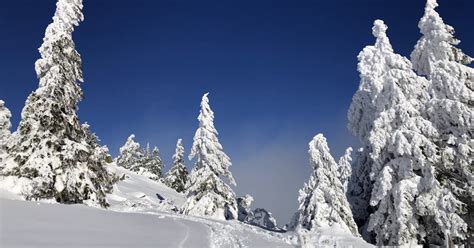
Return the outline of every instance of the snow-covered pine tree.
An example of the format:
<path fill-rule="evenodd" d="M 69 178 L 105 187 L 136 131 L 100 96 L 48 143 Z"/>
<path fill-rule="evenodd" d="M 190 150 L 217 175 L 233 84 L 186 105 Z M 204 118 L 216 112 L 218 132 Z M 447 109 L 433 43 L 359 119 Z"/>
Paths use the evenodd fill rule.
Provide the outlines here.
<path fill-rule="evenodd" d="M 52 198 L 62 203 L 86 203 L 104 206 L 108 206 L 105 194 L 111 187 L 112 177 L 107 170 L 107 160 L 109 156 L 106 148 L 99 146 L 95 137 L 86 126 L 81 125 L 76 112 L 78 103 L 84 96 L 79 84 L 83 81 L 81 65 L 81 58 L 75 47 L 72 37 L 73 30 L 83 19 L 81 0 L 58 0 L 52 23 L 47 27 L 43 43 L 39 50 L 41 57 L 35 64 L 36 73 L 39 79 L 39 88 L 29 96 L 22 112 L 22 117 L 13 143 L 9 146 L 6 166 L 2 172 L 4 176 L 20 177 L 25 184 L 23 195 L 28 199 Z"/>
<path fill-rule="evenodd" d="M 206 216 L 218 219 L 237 219 L 237 206 L 235 194 L 231 188 L 223 180 L 225 177 L 232 185 L 236 185 L 233 177 L 229 169 L 231 165 L 229 157 L 225 154 L 221 145 L 217 137 L 218 133 L 214 126 L 214 114 L 209 105 L 208 92 L 202 98 L 200 114 L 198 118 L 199 122 L 199 127 L 195 134 L 193 144 L 189 158 L 190 160 L 196 157 L 196 162 L 189 179 L 187 189 L 187 198 L 183 208 L 183 213 L 186 214 L 200 216 Z"/>
<path fill-rule="evenodd" d="M 313 173 L 310 178 L 309 182 L 305 184 L 302 190 L 300 190 L 298 215 L 297 219 L 299 227 L 311 230 L 316 227 L 321 226 L 331 226 L 336 223 L 344 227 L 353 234 L 359 236 L 357 226 L 353 219 L 349 204 L 346 197 L 342 183 L 338 180 L 337 164 L 330 153 L 325 137 L 321 134 L 317 134 L 309 144 L 310 163 L 313 169 Z"/>
<path fill-rule="evenodd" d="M 353 172 L 348 184 L 348 196 L 354 218 L 365 239 L 369 239 L 365 232 L 368 217 L 372 210 L 369 203 L 373 185 L 373 181 L 370 178 L 370 172 L 373 162 L 370 156 L 372 148 L 369 139 L 369 134 L 373 128 L 374 122 L 378 115 L 384 109 L 380 106 L 377 106 L 376 101 L 383 88 L 384 83 L 383 78 L 387 68 L 386 54 L 393 53 L 393 49 L 385 32 L 381 32 L 374 27 L 372 32 L 376 39 L 374 46 L 367 46 L 358 54 L 358 70 L 360 74 L 360 82 L 359 87 L 352 100 L 348 113 L 348 129 L 358 138 L 362 145 L 362 148 L 358 150 L 353 163 Z"/>
<path fill-rule="evenodd" d="M 164 165 L 160 157 L 159 149 L 155 146 L 151 151 L 148 143 L 145 151 L 142 152 L 144 155 L 140 161 L 139 160 L 139 165 L 137 167 L 133 167 L 132 170 L 138 173 L 143 175 L 147 175 L 150 179 L 157 181 L 161 179 L 162 177 L 162 173 Z"/>
<path fill-rule="evenodd" d="M 164 163 L 163 162 L 160 156 L 160 153 L 158 147 L 155 146 L 152 151 L 151 156 L 151 160 L 152 162 L 150 166 L 148 167 L 151 173 L 152 173 L 158 176 L 156 177 L 162 178 L 163 176 Z"/>
<path fill-rule="evenodd" d="M 338 164 L 338 173 L 340 180 L 344 187 L 344 192 L 347 192 L 348 183 L 350 178 L 352 174 L 352 159 L 351 155 L 353 150 L 352 147 L 348 147 L 346 150 L 344 155 L 340 157 Z"/>
<path fill-rule="evenodd" d="M 430 93 L 434 96 L 428 104 L 428 117 L 441 134 L 437 142 L 440 146 L 441 162 L 436 168 L 436 176 L 441 183 L 452 191 L 456 197 L 466 204 L 467 208 L 466 214 L 471 212 L 471 216 L 465 214 L 463 218 L 468 222 L 474 223 L 474 165 L 474 144 L 473 134 L 474 118 L 473 112 L 474 104 L 474 69 L 468 66 L 474 59 L 464 53 L 456 46 L 461 42 L 454 37 L 454 28 L 446 24 L 435 9 L 438 5 L 437 0 L 428 0 L 425 8 L 425 12 L 418 25 L 422 35 L 411 55 L 413 65 L 418 74 L 427 76 L 431 80 Z M 469 229 L 474 241 L 474 225 Z"/>
<path fill-rule="evenodd" d="M 187 169 L 185 165 L 184 152 L 184 148 L 182 143 L 182 139 L 178 139 L 176 146 L 175 153 L 172 158 L 173 158 L 173 162 L 172 166 L 167 173 L 164 181 L 166 185 L 174 189 L 178 192 L 184 192 L 188 177 L 188 173 Z"/>
<path fill-rule="evenodd" d="M 151 150 L 150 145 L 151 144 L 147 143 L 146 147 L 143 149 L 140 148 L 142 152 L 140 153 L 143 155 L 140 161 L 139 162 L 139 166 L 134 167 L 133 169 L 136 171 L 138 171 L 139 168 L 143 168 L 148 167 L 144 165 L 147 164 L 149 164 L 151 159 L 151 154 L 152 154 Z"/>
<path fill-rule="evenodd" d="M 372 148 L 370 156 L 373 161 L 371 172 L 371 179 L 375 181 L 370 203 L 376 211 L 370 215 L 368 230 L 375 232 L 377 245 L 401 245 L 431 242 L 427 234 L 432 231 L 453 234 L 459 237 L 465 228 L 465 224 L 457 214 L 461 204 L 444 188 L 436 180 L 434 167 L 438 162 L 438 147 L 433 141 L 439 136 L 436 128 L 424 117 L 425 103 L 430 99 L 427 90 L 429 83 L 425 78 L 417 76 L 413 71 L 409 60 L 393 52 L 385 54 L 386 70 L 383 76 L 383 87 L 375 102 L 382 110 L 375 121 L 369 136 L 370 147 Z M 375 20 L 373 29 L 385 37 L 387 28 L 383 21 Z M 438 225 L 439 228 L 434 228 L 430 225 Z"/>
<path fill-rule="evenodd" d="M 11 117 L 11 113 L 7 107 L 5 105 L 4 101 L 0 99 L 0 170 L 4 167 L 3 163 L 4 163 L 3 159 L 6 155 L 7 145 L 11 135 L 10 129 L 11 127 L 11 123 L 10 121 Z"/>
<path fill-rule="evenodd" d="M 120 148 L 120 152 L 116 160 L 117 165 L 125 168 L 131 170 L 135 168 L 139 168 L 142 162 L 144 157 L 144 153 L 140 146 L 140 144 L 134 141 L 136 135 L 132 134 L 127 138 L 127 139 L 126 143 Z"/>
<path fill-rule="evenodd" d="M 424 15 L 421 19 L 418 25 L 422 36 L 418 41 L 411 55 L 411 60 L 413 64 L 413 68 L 418 74 L 429 77 L 433 75 L 437 63 L 441 61 L 451 61 L 466 65 L 467 65 L 473 62 L 473 58 L 467 55 L 460 49 L 456 47 L 460 42 L 454 35 L 455 32 L 453 27 L 444 23 L 443 19 L 440 16 L 435 9 L 438 5 L 437 0 L 427 0 Z"/>

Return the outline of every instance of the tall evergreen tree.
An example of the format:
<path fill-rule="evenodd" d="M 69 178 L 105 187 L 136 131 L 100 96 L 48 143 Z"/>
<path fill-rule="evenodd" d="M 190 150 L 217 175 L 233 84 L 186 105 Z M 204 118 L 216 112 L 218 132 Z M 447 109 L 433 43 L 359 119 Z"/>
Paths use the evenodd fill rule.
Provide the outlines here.
<path fill-rule="evenodd" d="M 369 214 L 373 211 L 369 204 L 373 186 L 373 182 L 370 177 L 370 172 L 373 162 L 370 156 L 372 148 L 369 138 L 370 133 L 373 129 L 374 123 L 380 112 L 384 110 L 384 106 L 377 106 L 377 99 L 384 86 L 384 82 L 383 78 L 387 70 L 388 65 L 386 60 L 387 54 L 393 53 L 393 49 L 387 36 L 384 30 L 379 30 L 379 26 L 374 26 L 372 32 L 376 39 L 375 44 L 364 48 L 358 55 L 358 70 L 360 74 L 360 85 L 352 100 L 348 113 L 348 128 L 360 141 L 363 147 L 357 153 L 353 165 L 353 172 L 348 184 L 348 196 L 355 219 L 365 239 L 369 239 L 365 231 Z"/>
<path fill-rule="evenodd" d="M 173 162 L 172 166 L 166 175 L 164 182 L 170 187 L 174 189 L 178 192 L 184 192 L 188 177 L 188 173 L 187 169 L 185 165 L 184 152 L 184 148 L 182 143 L 182 139 L 178 139 L 176 146 L 175 154 L 173 156 Z"/>
<path fill-rule="evenodd" d="M 309 181 L 303 188 L 300 192 L 299 200 L 298 221 L 297 225 L 306 229 L 311 230 L 315 227 L 322 226 L 331 226 L 335 223 L 347 228 L 350 232 L 357 236 L 359 235 L 356 224 L 353 219 L 349 204 L 345 195 L 344 188 L 338 177 L 337 168 L 337 164 L 331 155 L 326 140 L 322 134 L 317 134 L 309 144 L 309 149 L 310 161 L 313 171 Z"/>
<path fill-rule="evenodd" d="M 187 193 L 187 199 L 183 207 L 183 213 L 192 215 L 203 216 L 207 216 L 218 219 L 237 219 L 237 205 L 234 192 L 223 180 L 225 177 L 232 185 L 236 185 L 229 168 L 231 164 L 229 157 L 225 154 L 221 145 L 217 137 L 218 133 L 214 126 L 214 114 L 209 105 L 208 92 L 202 98 L 200 114 L 198 118 L 199 122 L 199 127 L 195 133 L 193 145 L 189 157 L 191 159 L 196 158 L 196 162 L 188 182 Z"/>
<path fill-rule="evenodd" d="M 83 95 L 80 85 L 83 80 L 81 65 L 81 58 L 75 47 L 72 36 L 75 27 L 83 20 L 82 7 L 82 0 L 58 0 L 53 22 L 47 27 L 43 43 L 39 49 L 41 57 L 35 64 L 36 73 L 39 79 L 39 88 L 29 96 L 22 112 L 22 118 L 14 141 L 8 151 L 7 165 L 1 173 L 5 176 L 13 176 L 25 178 L 23 182 L 28 181 L 30 186 L 28 192 L 24 192 L 26 199 L 53 198 L 62 203 L 80 203 L 84 202 L 103 206 L 107 206 L 105 193 L 111 189 L 112 177 L 106 169 L 109 155 L 107 149 L 98 145 L 96 137 L 89 130 L 87 125 L 81 125 L 76 112 L 77 106 Z"/>
<path fill-rule="evenodd" d="M 370 203 L 376 211 L 370 215 L 368 230 L 375 232 L 377 245 L 400 245 L 430 242 L 429 231 L 449 232 L 457 236 L 461 234 L 465 228 L 465 224 L 456 213 L 461 205 L 450 192 L 441 186 L 435 178 L 435 166 L 438 162 L 438 146 L 433 142 L 438 136 L 437 129 L 424 117 L 425 105 L 429 98 L 427 91 L 429 83 L 425 78 L 417 76 L 412 70 L 412 66 L 409 60 L 393 52 L 385 54 L 387 66 L 383 79 L 383 88 L 376 100 L 376 105 L 384 109 L 378 116 L 369 135 L 369 141 L 372 148 L 370 156 L 373 161 L 370 177 L 374 182 Z M 382 21 L 378 20 L 374 24 L 374 29 L 385 34 L 387 27 Z M 439 225 L 440 229 L 432 228 L 433 224 Z"/>
<path fill-rule="evenodd" d="M 474 184 L 474 143 L 473 134 L 474 118 L 473 114 L 474 102 L 474 68 L 467 66 L 474 60 L 456 47 L 461 42 L 454 37 L 454 28 L 446 24 L 435 9 L 438 5 L 437 0 L 428 0 L 425 8 L 425 12 L 418 25 L 422 35 L 410 57 L 418 74 L 427 76 L 431 80 L 430 91 L 433 97 L 428 104 L 427 111 L 429 118 L 439 131 L 440 135 L 437 141 L 440 147 L 441 160 L 437 168 L 436 176 L 441 183 L 454 193 L 467 207 L 466 215 L 461 216 L 469 223 L 474 223 Z M 474 226 L 470 226 L 470 236 L 474 238 Z"/>
<path fill-rule="evenodd" d="M 10 130 L 11 126 L 10 118 L 11 120 L 11 113 L 7 107 L 5 105 L 4 101 L 0 99 L 0 171 L 4 166 L 4 158 L 6 155 L 7 145 L 10 139 L 11 134 Z"/>
<path fill-rule="evenodd" d="M 340 180 L 344 187 L 344 192 L 347 192 L 348 184 L 350 178 L 352 174 L 352 163 L 351 165 L 352 159 L 351 155 L 352 153 L 352 147 L 348 147 L 350 148 L 347 148 L 344 155 L 340 157 L 338 164 L 338 173 Z"/>

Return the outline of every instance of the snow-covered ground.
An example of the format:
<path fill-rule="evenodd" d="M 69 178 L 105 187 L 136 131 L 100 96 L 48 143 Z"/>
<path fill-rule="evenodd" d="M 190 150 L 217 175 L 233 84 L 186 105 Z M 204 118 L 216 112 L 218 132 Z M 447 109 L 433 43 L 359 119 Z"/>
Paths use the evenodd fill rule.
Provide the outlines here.
<path fill-rule="evenodd" d="M 300 247 L 300 240 L 304 240 L 305 247 L 363 247 L 368 245 L 364 242 L 338 230 L 325 229 L 310 235 L 299 236 L 292 232 L 282 233 L 267 231 L 257 227 L 244 224 L 237 221 L 218 221 L 204 218 L 182 215 L 175 212 L 175 208 L 181 206 L 184 201 L 184 195 L 176 192 L 163 184 L 149 179 L 145 176 L 138 175 L 121 168 L 113 167 L 118 174 L 125 174 L 126 178 L 115 186 L 113 194 L 107 195 L 111 206 L 107 210 L 80 205 L 62 205 L 49 202 L 36 202 L 24 201 L 17 195 L 9 191 L 5 184 L 0 185 L 0 247 L 220 247 Z M 160 195 L 161 199 L 156 194 Z"/>

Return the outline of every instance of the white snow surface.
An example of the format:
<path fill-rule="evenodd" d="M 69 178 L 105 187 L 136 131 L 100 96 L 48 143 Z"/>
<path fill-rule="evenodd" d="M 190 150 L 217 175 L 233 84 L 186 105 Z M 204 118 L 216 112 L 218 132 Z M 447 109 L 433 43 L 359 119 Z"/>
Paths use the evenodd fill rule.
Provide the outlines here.
<path fill-rule="evenodd" d="M 297 233 L 299 243 L 299 247 L 305 248 L 338 247 L 350 247 L 357 248 L 374 247 L 361 239 L 356 239 L 352 236 L 349 233 L 345 228 L 337 224 L 333 224 L 332 226 L 326 226 L 310 231 L 303 229 L 298 230 Z"/>
<path fill-rule="evenodd" d="M 171 247 L 300 247 L 301 234 L 297 234 L 293 232 L 284 233 L 272 232 L 236 221 L 221 221 L 178 214 L 172 209 L 181 207 L 185 200 L 185 196 L 169 188 L 162 183 L 151 180 L 121 167 L 113 166 L 113 170 L 119 175 L 125 175 L 125 179 L 114 186 L 114 192 L 107 197 L 111 206 L 107 209 L 96 208 L 83 205 L 64 205 L 45 200 L 39 201 L 25 201 L 15 193 L 8 190 L 12 185 L 7 185 L 4 180 L 0 186 L 0 247 Z M 342 230 L 337 231 L 322 229 L 309 236 L 305 233 L 305 247 L 371 247 L 360 239 L 355 238 Z M 156 195 L 157 193 L 165 200 L 160 200 Z M 337 234 L 331 238 L 331 233 Z"/>

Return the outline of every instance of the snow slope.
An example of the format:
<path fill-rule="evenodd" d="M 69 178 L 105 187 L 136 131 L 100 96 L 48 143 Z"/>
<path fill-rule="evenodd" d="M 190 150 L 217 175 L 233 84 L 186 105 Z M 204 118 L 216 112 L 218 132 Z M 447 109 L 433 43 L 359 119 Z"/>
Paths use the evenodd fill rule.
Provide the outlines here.
<path fill-rule="evenodd" d="M 181 215 L 173 212 L 174 208 L 184 203 L 184 195 L 180 194 L 160 183 L 121 168 L 114 167 L 115 172 L 120 175 L 125 174 L 126 178 L 115 186 L 113 194 L 107 195 L 111 205 L 108 210 L 79 205 L 61 205 L 43 201 L 39 202 L 22 201 L 21 197 L 13 193 L 9 192 L 5 184 L 0 186 L 0 247 L 295 247 L 286 241 L 282 234 L 274 234 L 256 227 L 246 225 L 236 221 L 222 222 L 203 218 Z M 159 193 L 164 200 L 158 198 L 155 193 Z"/>
<path fill-rule="evenodd" d="M 118 175 L 125 175 L 125 180 L 119 182 L 114 188 L 114 193 L 107 196 L 111 206 L 107 210 L 80 205 L 64 205 L 43 201 L 37 202 L 23 201 L 17 194 L 10 192 L 9 187 L 4 181 L 0 181 L 0 247 L 159 247 L 214 247 L 218 248 L 233 247 L 299 247 L 299 241 L 305 239 L 305 247 L 365 247 L 366 245 L 362 240 L 354 238 L 347 234 L 330 235 L 338 231 L 327 231 L 323 230 L 315 235 L 296 235 L 292 232 L 286 233 L 276 233 L 236 221 L 219 221 L 203 218 L 183 215 L 176 213 L 174 209 L 181 206 L 184 202 L 184 195 L 176 192 L 163 184 L 121 168 L 112 167 Z M 157 197 L 156 193 L 160 194 L 162 201 Z"/>
<path fill-rule="evenodd" d="M 0 246 L 5 247 L 191 247 L 208 247 L 210 230 L 196 222 L 159 215 L 124 213 L 102 210 L 79 205 L 64 205 L 1 199 L 1 206 L 0 217 L 2 224 L 0 240 Z M 185 226 L 193 232 L 183 231 Z"/>

